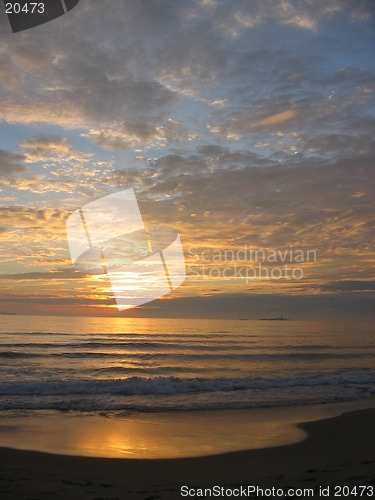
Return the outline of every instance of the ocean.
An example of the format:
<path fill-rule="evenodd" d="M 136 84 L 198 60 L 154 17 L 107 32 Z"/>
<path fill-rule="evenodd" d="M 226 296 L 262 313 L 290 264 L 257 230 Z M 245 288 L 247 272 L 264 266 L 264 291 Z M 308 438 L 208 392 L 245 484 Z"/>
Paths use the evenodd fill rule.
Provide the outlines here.
<path fill-rule="evenodd" d="M 375 392 L 375 337 L 373 324 L 337 322 L 158 319 L 18 316 L 0 315 L 0 411 L 20 415 L 41 410 L 71 411 L 104 415 L 134 412 L 158 412 L 280 407 L 358 400 L 373 396 Z"/>

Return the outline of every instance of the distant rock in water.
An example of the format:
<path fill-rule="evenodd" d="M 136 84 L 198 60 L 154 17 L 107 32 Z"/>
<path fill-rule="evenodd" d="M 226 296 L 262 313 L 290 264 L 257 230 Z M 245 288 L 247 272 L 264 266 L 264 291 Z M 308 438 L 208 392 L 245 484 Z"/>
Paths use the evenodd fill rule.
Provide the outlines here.
<path fill-rule="evenodd" d="M 261 318 L 258 320 L 267 321 L 288 321 L 291 319 L 286 318 L 282 315 L 278 316 L 280 317 L 270 318 Z"/>
<path fill-rule="evenodd" d="M 280 317 L 268 318 L 258 318 L 255 320 L 260 321 L 290 321 L 290 318 L 286 318 L 282 315 L 278 316 Z M 255 319 L 249 318 L 239 318 L 240 321 L 248 321 L 253 320 Z"/>

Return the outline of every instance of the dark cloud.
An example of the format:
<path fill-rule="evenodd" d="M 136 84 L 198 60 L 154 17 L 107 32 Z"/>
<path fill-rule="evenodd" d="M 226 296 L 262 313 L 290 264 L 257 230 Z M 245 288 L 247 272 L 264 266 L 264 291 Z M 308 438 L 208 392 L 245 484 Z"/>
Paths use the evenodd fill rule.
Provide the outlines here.
<path fill-rule="evenodd" d="M 311 152 L 315 152 L 333 157 L 356 158 L 365 157 L 370 158 L 374 156 L 375 150 L 375 139 L 368 129 L 368 133 L 340 134 L 329 134 L 319 135 L 306 139 L 301 138 L 299 144 L 305 149 Z"/>
<path fill-rule="evenodd" d="M 362 291 L 360 292 L 367 291 L 375 291 L 375 281 L 369 280 L 357 281 L 359 280 L 343 280 L 345 281 L 340 281 L 329 283 L 324 284 L 320 286 L 321 290 L 328 292 L 345 292 Z"/>
<path fill-rule="evenodd" d="M 187 297 L 177 297 L 172 301 L 158 301 L 147 304 L 140 310 L 130 310 L 126 315 L 132 317 L 143 316 L 148 317 L 217 318 L 219 313 L 221 318 L 234 319 L 257 319 L 265 317 L 277 317 L 282 314 L 287 318 L 293 320 L 335 319 L 339 317 L 346 320 L 359 319 L 363 321 L 374 321 L 373 303 L 374 295 L 356 294 L 348 294 L 344 296 L 338 294 L 314 295 L 294 295 L 246 294 L 218 294 L 212 293 L 207 296 Z"/>
<path fill-rule="evenodd" d="M 0 70 L 11 65 L 14 85 L 3 88 L 1 94 L 1 114 L 7 121 L 42 122 L 94 129 L 100 132 L 92 136 L 98 145 L 127 149 L 133 144 L 128 135 L 135 136 L 139 143 L 147 142 L 159 127 L 167 127 L 169 114 L 180 101 L 206 104 L 225 100 L 224 116 L 213 114 L 214 121 L 208 124 L 212 129 L 226 133 L 253 134 L 257 129 L 256 123 L 295 106 L 297 115 L 306 119 L 312 111 L 316 118 L 326 104 L 317 86 L 329 83 L 333 86 L 345 85 L 355 89 L 371 85 L 372 71 L 352 67 L 340 68 L 331 75 L 326 66 L 332 62 L 324 54 L 333 50 L 336 54 L 345 47 L 335 48 L 327 36 L 318 33 L 320 25 L 335 18 L 354 25 L 366 22 L 373 14 L 369 4 L 361 3 L 360 10 L 367 15 L 352 20 L 352 12 L 359 10 L 351 1 L 299 2 L 281 0 L 252 4 L 248 2 L 161 1 L 154 5 L 149 2 L 123 2 L 114 8 L 112 2 L 87 2 L 54 24 L 54 30 L 43 27 L 43 37 L 34 36 L 35 30 L 25 33 L 18 39 L 2 36 L 7 59 L 0 60 Z M 297 43 L 283 33 L 292 27 L 300 31 Z M 306 92 L 312 104 L 306 107 L 301 97 L 306 98 Z M 119 136 L 116 140 L 110 132 L 114 127 Z M 126 134 L 121 141 L 121 131 Z M 37 72 L 38 78 L 31 78 Z"/>
<path fill-rule="evenodd" d="M 8 281 L 26 281 L 47 280 L 45 281 L 54 280 L 67 280 L 75 279 L 75 280 L 84 278 L 86 274 L 76 272 L 74 269 L 68 268 L 61 270 L 57 271 L 43 272 L 34 272 L 16 273 L 0 274 L 0 279 Z"/>
<path fill-rule="evenodd" d="M 25 157 L 22 155 L 9 152 L 0 149 L 0 177 L 10 178 L 17 174 L 25 172 L 26 168 L 24 164 Z"/>

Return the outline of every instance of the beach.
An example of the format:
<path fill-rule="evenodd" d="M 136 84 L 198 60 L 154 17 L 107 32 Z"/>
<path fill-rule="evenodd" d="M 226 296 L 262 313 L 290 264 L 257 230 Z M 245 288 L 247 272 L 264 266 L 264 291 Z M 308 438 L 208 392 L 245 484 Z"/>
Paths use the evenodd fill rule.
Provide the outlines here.
<path fill-rule="evenodd" d="M 31 2 L 5 0 L 0 17 L 0 500 L 160 500 L 232 498 L 312 498 L 359 499 L 375 497 L 375 235 L 374 226 L 375 174 L 375 0 L 195 0 L 175 1 L 55 0 Z"/>
<path fill-rule="evenodd" d="M 59 321 L 55 317 L 2 317 L 0 330 L 3 349 L 0 353 L 0 499 L 78 499 L 171 500 L 203 496 L 195 489 L 252 487 L 277 488 L 308 488 L 310 498 L 314 487 L 320 497 L 319 486 L 371 486 L 375 478 L 375 415 L 373 359 L 375 355 L 372 325 L 298 321 L 282 322 L 277 329 L 268 322 L 246 321 L 148 320 L 69 318 Z"/>
<path fill-rule="evenodd" d="M 342 415 L 299 425 L 306 434 L 306 438 L 300 442 L 289 445 L 201 457 L 180 459 L 116 459 L 68 456 L 0 448 L 0 498 L 5 499 L 94 499 L 165 500 L 181 498 L 181 486 L 192 488 L 208 488 L 216 485 L 228 488 L 251 485 L 266 488 L 313 488 L 317 498 L 319 486 L 331 486 L 331 497 L 334 486 L 375 486 L 375 409 L 366 409 L 346 413 Z"/>

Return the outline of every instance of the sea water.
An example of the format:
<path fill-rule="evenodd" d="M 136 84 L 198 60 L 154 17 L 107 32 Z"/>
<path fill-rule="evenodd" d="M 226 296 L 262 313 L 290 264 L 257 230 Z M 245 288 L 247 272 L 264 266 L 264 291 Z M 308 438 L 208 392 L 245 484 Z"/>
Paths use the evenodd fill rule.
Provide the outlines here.
<path fill-rule="evenodd" d="M 252 321 L 230 320 L 152 319 L 25 316 L 0 315 L 0 411 L 28 412 L 38 410 L 53 410 L 105 414 L 127 412 L 182 411 L 297 406 L 310 404 L 357 400 L 375 395 L 375 337 L 373 325 L 369 323 L 302 321 Z"/>

